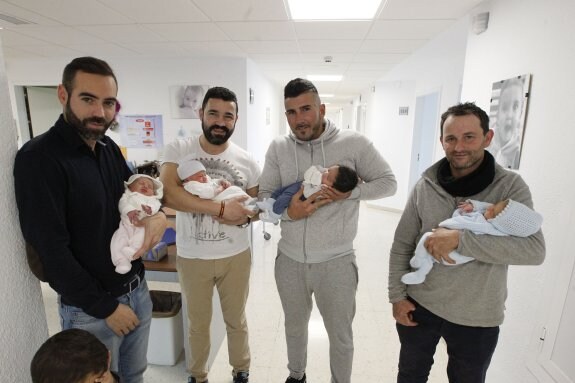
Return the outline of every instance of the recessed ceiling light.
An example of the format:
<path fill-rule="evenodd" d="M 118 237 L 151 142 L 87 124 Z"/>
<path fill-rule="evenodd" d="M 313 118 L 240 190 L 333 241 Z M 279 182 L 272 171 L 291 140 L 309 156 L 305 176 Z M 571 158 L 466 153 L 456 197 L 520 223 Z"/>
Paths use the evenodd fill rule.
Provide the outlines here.
<path fill-rule="evenodd" d="M 288 0 L 288 4 L 292 20 L 365 20 L 374 18 L 382 0 L 341 1 L 325 0 Z"/>
<path fill-rule="evenodd" d="M 342 75 L 306 75 L 307 79 L 311 81 L 329 81 L 334 82 L 341 81 L 343 77 Z"/>

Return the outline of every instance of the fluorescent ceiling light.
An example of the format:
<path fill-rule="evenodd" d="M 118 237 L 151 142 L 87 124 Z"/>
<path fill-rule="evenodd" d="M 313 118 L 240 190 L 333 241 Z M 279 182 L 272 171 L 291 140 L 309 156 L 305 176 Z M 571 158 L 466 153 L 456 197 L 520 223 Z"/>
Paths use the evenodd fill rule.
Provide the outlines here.
<path fill-rule="evenodd" d="M 306 75 L 307 79 L 311 81 L 333 81 L 331 82 L 341 81 L 343 77 L 342 75 Z"/>
<path fill-rule="evenodd" d="M 322 98 L 333 98 L 334 96 L 334 94 L 319 94 L 319 97 Z"/>
<path fill-rule="evenodd" d="M 364 20 L 374 18 L 382 0 L 339 1 L 327 0 L 288 0 L 288 4 L 291 16 L 293 20 Z"/>

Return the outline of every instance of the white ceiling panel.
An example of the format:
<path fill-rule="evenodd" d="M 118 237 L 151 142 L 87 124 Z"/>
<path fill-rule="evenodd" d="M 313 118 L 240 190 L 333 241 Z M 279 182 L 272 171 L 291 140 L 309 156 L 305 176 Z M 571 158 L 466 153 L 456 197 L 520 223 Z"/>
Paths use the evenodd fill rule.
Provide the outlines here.
<path fill-rule="evenodd" d="M 155 32 L 170 41 L 224 41 L 229 39 L 214 23 L 177 23 L 175 24 L 144 24 L 145 27 Z"/>
<path fill-rule="evenodd" d="M 256 53 L 299 53 L 298 45 L 296 41 L 236 41 L 236 44 L 242 49 L 249 54 Z"/>
<path fill-rule="evenodd" d="M 296 38 L 291 22 L 283 21 L 270 21 L 266 22 L 218 22 L 217 25 L 233 40 L 241 41 L 252 40 L 256 41 L 273 40 L 295 40 Z"/>
<path fill-rule="evenodd" d="M 178 44 L 189 53 L 191 57 L 196 57 L 207 56 L 212 57 L 216 56 L 221 57 L 221 56 L 236 57 L 245 57 L 246 55 L 244 51 L 237 46 L 234 42 L 224 41 L 217 41 L 213 42 L 182 42 Z"/>
<path fill-rule="evenodd" d="M 196 57 L 247 57 L 260 67 L 267 77 L 282 84 L 297 76 L 303 77 L 312 70 L 318 74 L 338 73 L 344 76 L 343 82 L 317 84 L 330 90 L 322 92 L 335 94 L 334 101 L 347 97 L 352 98 L 378 80 L 393 66 L 404 60 L 477 6 L 482 0 L 388 0 L 376 19 L 364 21 L 327 21 L 295 22 L 289 19 L 284 0 L 97 0 L 88 2 L 83 0 L 0 0 L 0 13 L 32 22 L 27 25 L 17 25 L 0 20 L 0 33 L 4 46 L 4 56 L 8 66 L 13 58 L 73 57 L 83 55 L 100 56 L 113 62 L 113 58 Z M 325 56 L 331 56 L 331 63 L 326 63 Z"/>
<path fill-rule="evenodd" d="M 189 0 L 148 0 L 144 1 L 140 0 L 99 0 L 99 2 L 104 4 L 108 7 L 138 23 L 171 23 L 194 22 L 207 22 L 211 20 L 196 6 Z"/>
<path fill-rule="evenodd" d="M 426 44 L 429 40 L 413 39 L 406 39 L 402 40 L 394 39 L 381 39 L 379 40 L 365 40 L 359 51 L 361 53 L 384 53 L 405 54 L 409 54 Z"/>
<path fill-rule="evenodd" d="M 129 43 L 158 42 L 167 40 L 165 38 L 145 27 L 135 24 L 129 25 L 120 25 L 98 26 L 80 26 L 76 28 L 89 34 L 110 42 Z"/>
<path fill-rule="evenodd" d="M 38 14 L 67 25 L 99 25 L 129 23 L 134 21 L 97 1 L 61 0 L 11 0 L 7 2 L 22 8 L 32 9 Z"/>
<path fill-rule="evenodd" d="M 221 21 L 261 21 L 288 20 L 287 12 L 284 5 L 283 0 L 192 0 L 211 20 L 216 22 Z"/>
<path fill-rule="evenodd" d="M 454 23 L 454 20 L 378 20 L 373 23 L 373 26 L 366 39 L 430 39 L 447 29 Z"/>
<path fill-rule="evenodd" d="M 352 21 L 346 22 L 324 21 L 318 21 L 314 22 L 294 22 L 297 37 L 302 40 L 320 40 L 324 39 L 349 40 L 364 39 L 369 31 L 371 25 L 371 21 Z"/>
<path fill-rule="evenodd" d="M 362 45 L 362 40 L 300 40 L 299 45 L 302 53 L 319 53 L 323 55 L 332 55 L 339 53 L 356 53 Z"/>
<path fill-rule="evenodd" d="M 101 43 L 106 41 L 81 31 L 73 27 L 65 26 L 52 26 L 48 27 L 38 26 L 31 26 L 28 28 L 19 30 L 19 32 L 30 37 L 32 37 L 42 41 L 63 45 L 67 45 L 87 43 Z"/>
<path fill-rule="evenodd" d="M 420 0 L 387 0 L 385 7 L 379 16 L 379 19 L 417 19 L 421 20 L 428 19 L 456 19 L 460 17 L 472 8 L 478 5 L 483 0 L 442 0 L 438 1 Z"/>

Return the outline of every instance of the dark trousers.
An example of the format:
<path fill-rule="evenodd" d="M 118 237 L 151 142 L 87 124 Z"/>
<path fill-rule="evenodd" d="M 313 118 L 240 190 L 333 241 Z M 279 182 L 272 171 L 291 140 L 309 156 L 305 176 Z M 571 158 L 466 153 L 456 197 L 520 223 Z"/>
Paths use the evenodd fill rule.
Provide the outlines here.
<path fill-rule="evenodd" d="M 396 324 L 401 345 L 397 383 L 426 383 L 434 360 L 433 358 L 439 339 L 443 337 L 446 343 L 448 356 L 447 375 L 450 383 L 485 383 L 486 373 L 498 341 L 499 327 L 474 327 L 458 325 L 445 320 L 432 313 L 412 300 L 416 307 L 412 317 L 419 325 L 412 327 Z"/>

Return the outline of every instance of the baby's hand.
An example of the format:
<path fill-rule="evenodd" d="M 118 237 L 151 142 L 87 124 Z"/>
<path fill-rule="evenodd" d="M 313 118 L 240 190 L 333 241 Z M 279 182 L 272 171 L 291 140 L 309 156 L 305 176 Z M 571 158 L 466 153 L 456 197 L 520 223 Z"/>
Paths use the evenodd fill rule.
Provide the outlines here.
<path fill-rule="evenodd" d="M 474 209 L 473 204 L 469 202 L 465 201 L 466 202 L 460 202 L 458 205 L 458 209 L 462 212 L 469 213 L 473 211 Z"/>
<path fill-rule="evenodd" d="M 142 209 L 148 216 L 152 214 L 152 210 L 150 206 L 142 204 Z"/>
<path fill-rule="evenodd" d="M 139 221 L 138 216 L 138 210 L 133 210 L 129 212 L 128 211 L 127 215 L 130 221 L 130 223 L 134 224 L 138 222 Z"/>
<path fill-rule="evenodd" d="M 221 190 L 224 190 L 231 186 L 231 183 L 228 181 L 224 179 L 221 179 L 219 183 L 222 188 L 224 188 Z"/>

